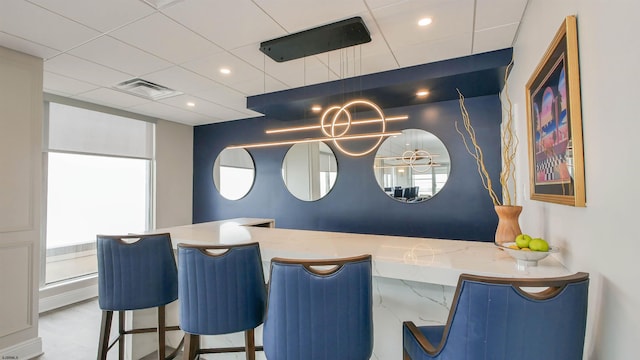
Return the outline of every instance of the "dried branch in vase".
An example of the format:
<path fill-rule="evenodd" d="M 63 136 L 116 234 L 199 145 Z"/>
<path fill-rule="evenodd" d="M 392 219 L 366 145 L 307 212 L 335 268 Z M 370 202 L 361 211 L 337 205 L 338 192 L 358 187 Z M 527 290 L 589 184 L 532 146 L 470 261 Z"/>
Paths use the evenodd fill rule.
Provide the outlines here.
<path fill-rule="evenodd" d="M 475 159 L 478 172 L 482 182 L 483 187 L 487 190 L 493 202 L 494 206 L 503 205 L 514 205 L 517 194 L 516 186 L 513 187 L 513 198 L 509 186 L 510 182 L 515 183 L 515 160 L 516 152 L 519 141 L 513 129 L 513 124 L 512 103 L 508 93 L 508 85 L 507 78 L 510 70 L 513 64 L 513 59 L 506 68 L 504 78 L 505 79 L 503 108 L 506 115 L 501 133 L 502 153 L 503 166 L 501 171 L 499 180 L 502 188 L 503 203 L 499 198 L 493 189 L 491 179 L 484 163 L 484 156 L 482 150 L 477 141 L 475 131 L 471 123 L 470 116 L 465 106 L 463 94 L 457 89 L 459 96 L 459 103 L 466 135 L 459 129 L 457 121 L 455 124 L 456 131 L 461 135 L 463 142 L 468 153 Z"/>

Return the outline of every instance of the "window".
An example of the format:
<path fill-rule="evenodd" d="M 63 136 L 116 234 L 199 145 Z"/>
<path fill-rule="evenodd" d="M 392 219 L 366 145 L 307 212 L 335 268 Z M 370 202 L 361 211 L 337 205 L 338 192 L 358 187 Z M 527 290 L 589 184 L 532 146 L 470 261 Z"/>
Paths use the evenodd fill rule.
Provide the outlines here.
<path fill-rule="evenodd" d="M 45 285 L 97 272 L 95 241 L 97 234 L 123 234 L 144 231 L 150 227 L 153 133 L 153 124 L 141 121 L 54 103 L 49 103 L 48 129 L 46 149 L 47 199 L 46 225 L 43 268 Z"/>
<path fill-rule="evenodd" d="M 234 200 L 242 198 L 246 195 L 253 185 L 254 177 L 254 168 L 247 168 L 227 166 L 223 166 L 221 165 L 219 169 L 220 171 L 220 192 L 223 197 Z"/>

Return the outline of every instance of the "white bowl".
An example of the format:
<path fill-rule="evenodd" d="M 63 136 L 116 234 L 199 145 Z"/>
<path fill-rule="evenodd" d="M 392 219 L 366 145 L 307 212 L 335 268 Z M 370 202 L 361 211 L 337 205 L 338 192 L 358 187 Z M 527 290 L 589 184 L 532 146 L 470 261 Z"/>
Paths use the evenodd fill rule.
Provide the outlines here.
<path fill-rule="evenodd" d="M 537 266 L 538 261 L 545 258 L 551 253 L 557 252 L 557 249 L 550 247 L 548 252 L 538 251 L 518 250 L 510 248 L 508 246 L 517 244 L 514 242 L 510 242 L 508 243 L 504 243 L 498 247 L 502 249 L 515 259 L 518 269 L 523 269 L 529 266 Z"/>

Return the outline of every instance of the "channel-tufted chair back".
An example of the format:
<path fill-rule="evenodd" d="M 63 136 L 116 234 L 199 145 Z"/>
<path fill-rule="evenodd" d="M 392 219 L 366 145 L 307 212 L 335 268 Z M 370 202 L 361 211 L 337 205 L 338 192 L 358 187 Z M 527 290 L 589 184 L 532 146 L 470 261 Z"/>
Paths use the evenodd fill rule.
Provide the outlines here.
<path fill-rule="evenodd" d="M 585 272 L 564 277 L 540 279 L 519 279 L 484 277 L 464 274 L 460 276 L 452 308 L 446 325 L 417 327 L 411 322 L 405 322 L 403 328 L 403 338 L 404 358 L 413 360 L 436 359 L 478 360 L 482 359 L 503 360 L 582 360 L 586 324 L 589 277 Z"/>
<path fill-rule="evenodd" d="M 259 243 L 248 243 L 250 244 L 201 246 L 178 244 L 178 262 L 180 309 L 180 327 L 186 333 L 184 359 L 193 359 L 199 354 L 245 351 L 247 359 L 255 359 L 255 351 L 263 349 L 254 345 L 254 328 L 263 323 L 266 300 L 266 292 Z M 201 348 L 199 337 L 203 335 L 217 335 L 245 331 L 245 348 Z"/>
<path fill-rule="evenodd" d="M 372 282 L 371 255 L 365 255 L 353 258 L 326 260 L 297 260 L 274 258 L 271 263 L 267 315 L 264 326 L 264 349 L 268 360 L 365 360 L 371 357 L 373 346 L 372 300 Z"/>

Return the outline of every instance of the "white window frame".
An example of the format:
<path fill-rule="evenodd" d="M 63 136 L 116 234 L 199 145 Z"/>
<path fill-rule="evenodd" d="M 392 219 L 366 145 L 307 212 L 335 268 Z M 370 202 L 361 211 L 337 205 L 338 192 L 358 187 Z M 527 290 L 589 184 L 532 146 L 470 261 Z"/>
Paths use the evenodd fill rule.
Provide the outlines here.
<path fill-rule="evenodd" d="M 45 282 L 47 212 L 48 158 L 48 135 L 49 103 L 53 102 L 57 103 L 129 118 L 157 124 L 157 119 L 155 118 L 82 101 L 45 93 L 44 100 L 43 143 L 42 163 L 43 172 L 41 212 L 40 270 L 39 284 L 40 290 L 40 312 L 47 311 L 97 296 L 97 274 L 91 274 L 61 282 L 48 285 Z M 153 135 L 153 153 L 147 173 L 149 177 L 148 182 L 147 225 L 149 229 L 154 228 L 156 215 L 155 210 L 155 177 L 156 171 L 155 148 L 156 130 L 154 126 Z"/>

